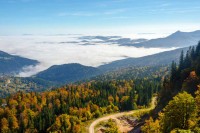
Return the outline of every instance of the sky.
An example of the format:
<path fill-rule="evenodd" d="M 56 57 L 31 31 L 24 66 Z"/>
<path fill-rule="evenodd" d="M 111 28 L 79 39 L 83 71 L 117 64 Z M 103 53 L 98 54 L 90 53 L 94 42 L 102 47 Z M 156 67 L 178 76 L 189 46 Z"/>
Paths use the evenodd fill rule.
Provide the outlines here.
<path fill-rule="evenodd" d="M 9 35 L 32 34 L 85 34 L 92 35 L 96 34 L 101 35 L 109 35 L 134 36 L 135 38 L 145 36 L 149 37 L 155 34 L 160 36 L 174 32 L 178 30 L 185 31 L 200 30 L 200 1 L 198 0 L 0 0 L 0 35 Z"/>

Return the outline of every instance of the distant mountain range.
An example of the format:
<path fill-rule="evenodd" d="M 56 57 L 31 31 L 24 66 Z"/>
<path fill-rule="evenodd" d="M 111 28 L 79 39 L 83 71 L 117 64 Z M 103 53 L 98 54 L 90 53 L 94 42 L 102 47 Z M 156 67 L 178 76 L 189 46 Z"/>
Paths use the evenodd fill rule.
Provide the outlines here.
<path fill-rule="evenodd" d="M 136 43 L 132 44 L 125 44 L 128 45 L 139 47 L 151 48 L 152 47 L 166 48 L 175 47 L 180 47 L 178 48 L 193 46 L 191 45 L 196 45 L 197 43 L 200 39 L 200 30 L 196 30 L 198 31 L 190 32 L 184 32 L 178 31 L 170 35 L 165 38 L 152 39 L 150 40 L 135 44 Z"/>
<path fill-rule="evenodd" d="M 95 76 L 101 73 L 99 69 L 92 67 L 86 66 L 80 65 L 82 64 L 73 63 L 73 64 L 55 65 L 49 68 L 48 69 L 41 72 L 36 75 L 35 76 L 35 77 L 46 80 L 61 83 L 59 82 L 65 83 L 69 83 L 74 82 L 85 79 L 89 78 L 93 76 Z"/>
<path fill-rule="evenodd" d="M 40 63 L 38 61 L 25 58 L 17 56 L 11 55 L 5 52 L 1 51 L 0 52 L 0 75 L 6 74 L 5 75 L 15 74 L 21 71 L 23 67 L 33 65 L 37 65 L 35 64 Z"/>
<path fill-rule="evenodd" d="M 164 38 L 150 39 L 151 40 L 143 39 L 144 38 L 139 39 L 123 38 L 119 36 L 83 36 L 78 39 L 84 40 L 81 42 L 85 42 L 86 43 L 82 45 L 95 45 L 92 43 L 104 43 L 117 44 L 123 46 L 131 46 L 140 47 L 151 48 L 155 47 L 162 48 L 168 48 L 175 47 L 179 48 L 193 46 L 191 45 L 196 45 L 197 43 L 200 39 L 200 30 L 196 30 L 198 31 L 188 32 L 184 32 L 178 31 Z"/>
<path fill-rule="evenodd" d="M 108 72 L 113 71 L 120 69 L 126 69 L 126 68 L 138 66 L 139 67 L 150 66 L 169 65 L 174 59 L 174 61 L 178 61 L 180 56 L 181 50 L 186 51 L 190 48 L 188 47 L 184 48 L 182 48 L 170 51 L 160 53 L 148 56 L 137 58 L 130 58 L 116 61 L 97 67 L 98 68 L 92 67 L 84 66 L 80 64 L 71 64 L 57 65 L 53 66 L 48 69 L 37 74 L 35 77 L 38 78 L 49 81 L 60 83 L 69 83 L 78 81 L 88 79 L 92 77 L 100 75 Z"/>
<path fill-rule="evenodd" d="M 138 58 L 129 58 L 116 61 L 103 65 L 99 66 L 98 69 L 100 69 L 102 71 L 111 71 L 123 68 L 126 68 L 136 66 L 151 66 L 162 65 L 166 65 L 170 64 L 173 60 L 176 61 L 178 61 L 180 54 L 182 50 L 185 51 L 189 49 L 189 47 L 185 47 L 187 48 L 182 48 L 170 51 L 163 52 L 156 54 L 142 57 Z"/>

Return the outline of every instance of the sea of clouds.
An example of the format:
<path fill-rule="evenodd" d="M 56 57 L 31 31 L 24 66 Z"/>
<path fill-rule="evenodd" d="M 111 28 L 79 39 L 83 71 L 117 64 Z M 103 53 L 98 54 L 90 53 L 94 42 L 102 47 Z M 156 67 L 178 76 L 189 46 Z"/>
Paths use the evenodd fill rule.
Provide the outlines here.
<path fill-rule="evenodd" d="M 17 55 L 28 58 L 38 60 L 40 63 L 36 66 L 29 66 L 23 69 L 19 76 L 25 77 L 33 75 L 48 68 L 53 65 L 57 65 L 71 63 L 79 63 L 84 65 L 97 67 L 97 66 L 117 60 L 123 59 L 129 57 L 140 57 L 157 53 L 174 49 L 174 48 L 165 49 L 157 48 L 138 48 L 131 46 L 122 46 L 119 44 L 112 43 L 105 40 L 98 39 L 92 38 L 94 39 L 89 39 L 81 37 L 81 35 L 43 35 L 39 36 L 31 35 L 22 35 L 20 36 L 0 36 L 0 50 L 6 52 L 10 54 Z M 111 39 L 117 39 L 119 38 L 113 37 Z"/>

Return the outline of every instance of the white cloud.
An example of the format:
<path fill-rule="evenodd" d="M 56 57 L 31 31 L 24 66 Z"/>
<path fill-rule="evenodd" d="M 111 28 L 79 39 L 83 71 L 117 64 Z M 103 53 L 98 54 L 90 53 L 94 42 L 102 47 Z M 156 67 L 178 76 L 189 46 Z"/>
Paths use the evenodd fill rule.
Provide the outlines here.
<path fill-rule="evenodd" d="M 71 12 L 61 12 L 56 15 L 60 17 L 71 16 L 76 16 L 81 17 L 79 16 L 87 17 L 98 16 L 102 15 L 106 15 L 108 16 L 117 14 L 125 12 L 129 9 L 127 8 L 121 8 L 117 9 L 107 10 L 100 12 L 87 12 L 83 11 Z"/>
<path fill-rule="evenodd" d="M 156 53 L 168 50 L 170 49 L 149 48 L 151 49 L 120 46 L 116 44 L 100 43 L 90 42 L 96 45 L 80 45 L 80 43 L 59 43 L 62 42 L 68 42 L 79 41 L 76 35 L 67 35 L 65 36 L 0 36 L 0 50 L 32 59 L 35 59 L 41 62 L 40 64 L 35 67 L 31 66 L 24 68 L 23 72 L 20 73 L 20 76 L 28 76 L 33 75 L 40 71 L 44 70 L 53 65 L 56 65 L 70 63 L 78 63 L 89 66 L 99 66 L 99 65 L 128 57 L 139 57 Z"/>
<path fill-rule="evenodd" d="M 86 12 L 77 12 L 69 13 L 61 12 L 63 13 L 59 13 L 58 16 L 62 17 L 67 16 L 85 16 L 86 17 L 95 16 L 98 14 Z"/>

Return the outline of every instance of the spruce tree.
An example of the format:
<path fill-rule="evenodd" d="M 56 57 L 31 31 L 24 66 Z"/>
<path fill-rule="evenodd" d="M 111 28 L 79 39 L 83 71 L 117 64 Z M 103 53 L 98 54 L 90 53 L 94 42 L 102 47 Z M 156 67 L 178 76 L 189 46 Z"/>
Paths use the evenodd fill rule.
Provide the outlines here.
<path fill-rule="evenodd" d="M 173 61 L 171 67 L 171 74 L 170 81 L 172 82 L 176 79 L 177 75 L 177 67 L 175 61 Z"/>
<path fill-rule="evenodd" d="M 179 62 L 179 72 L 181 72 L 184 68 L 184 53 L 182 49 Z"/>

